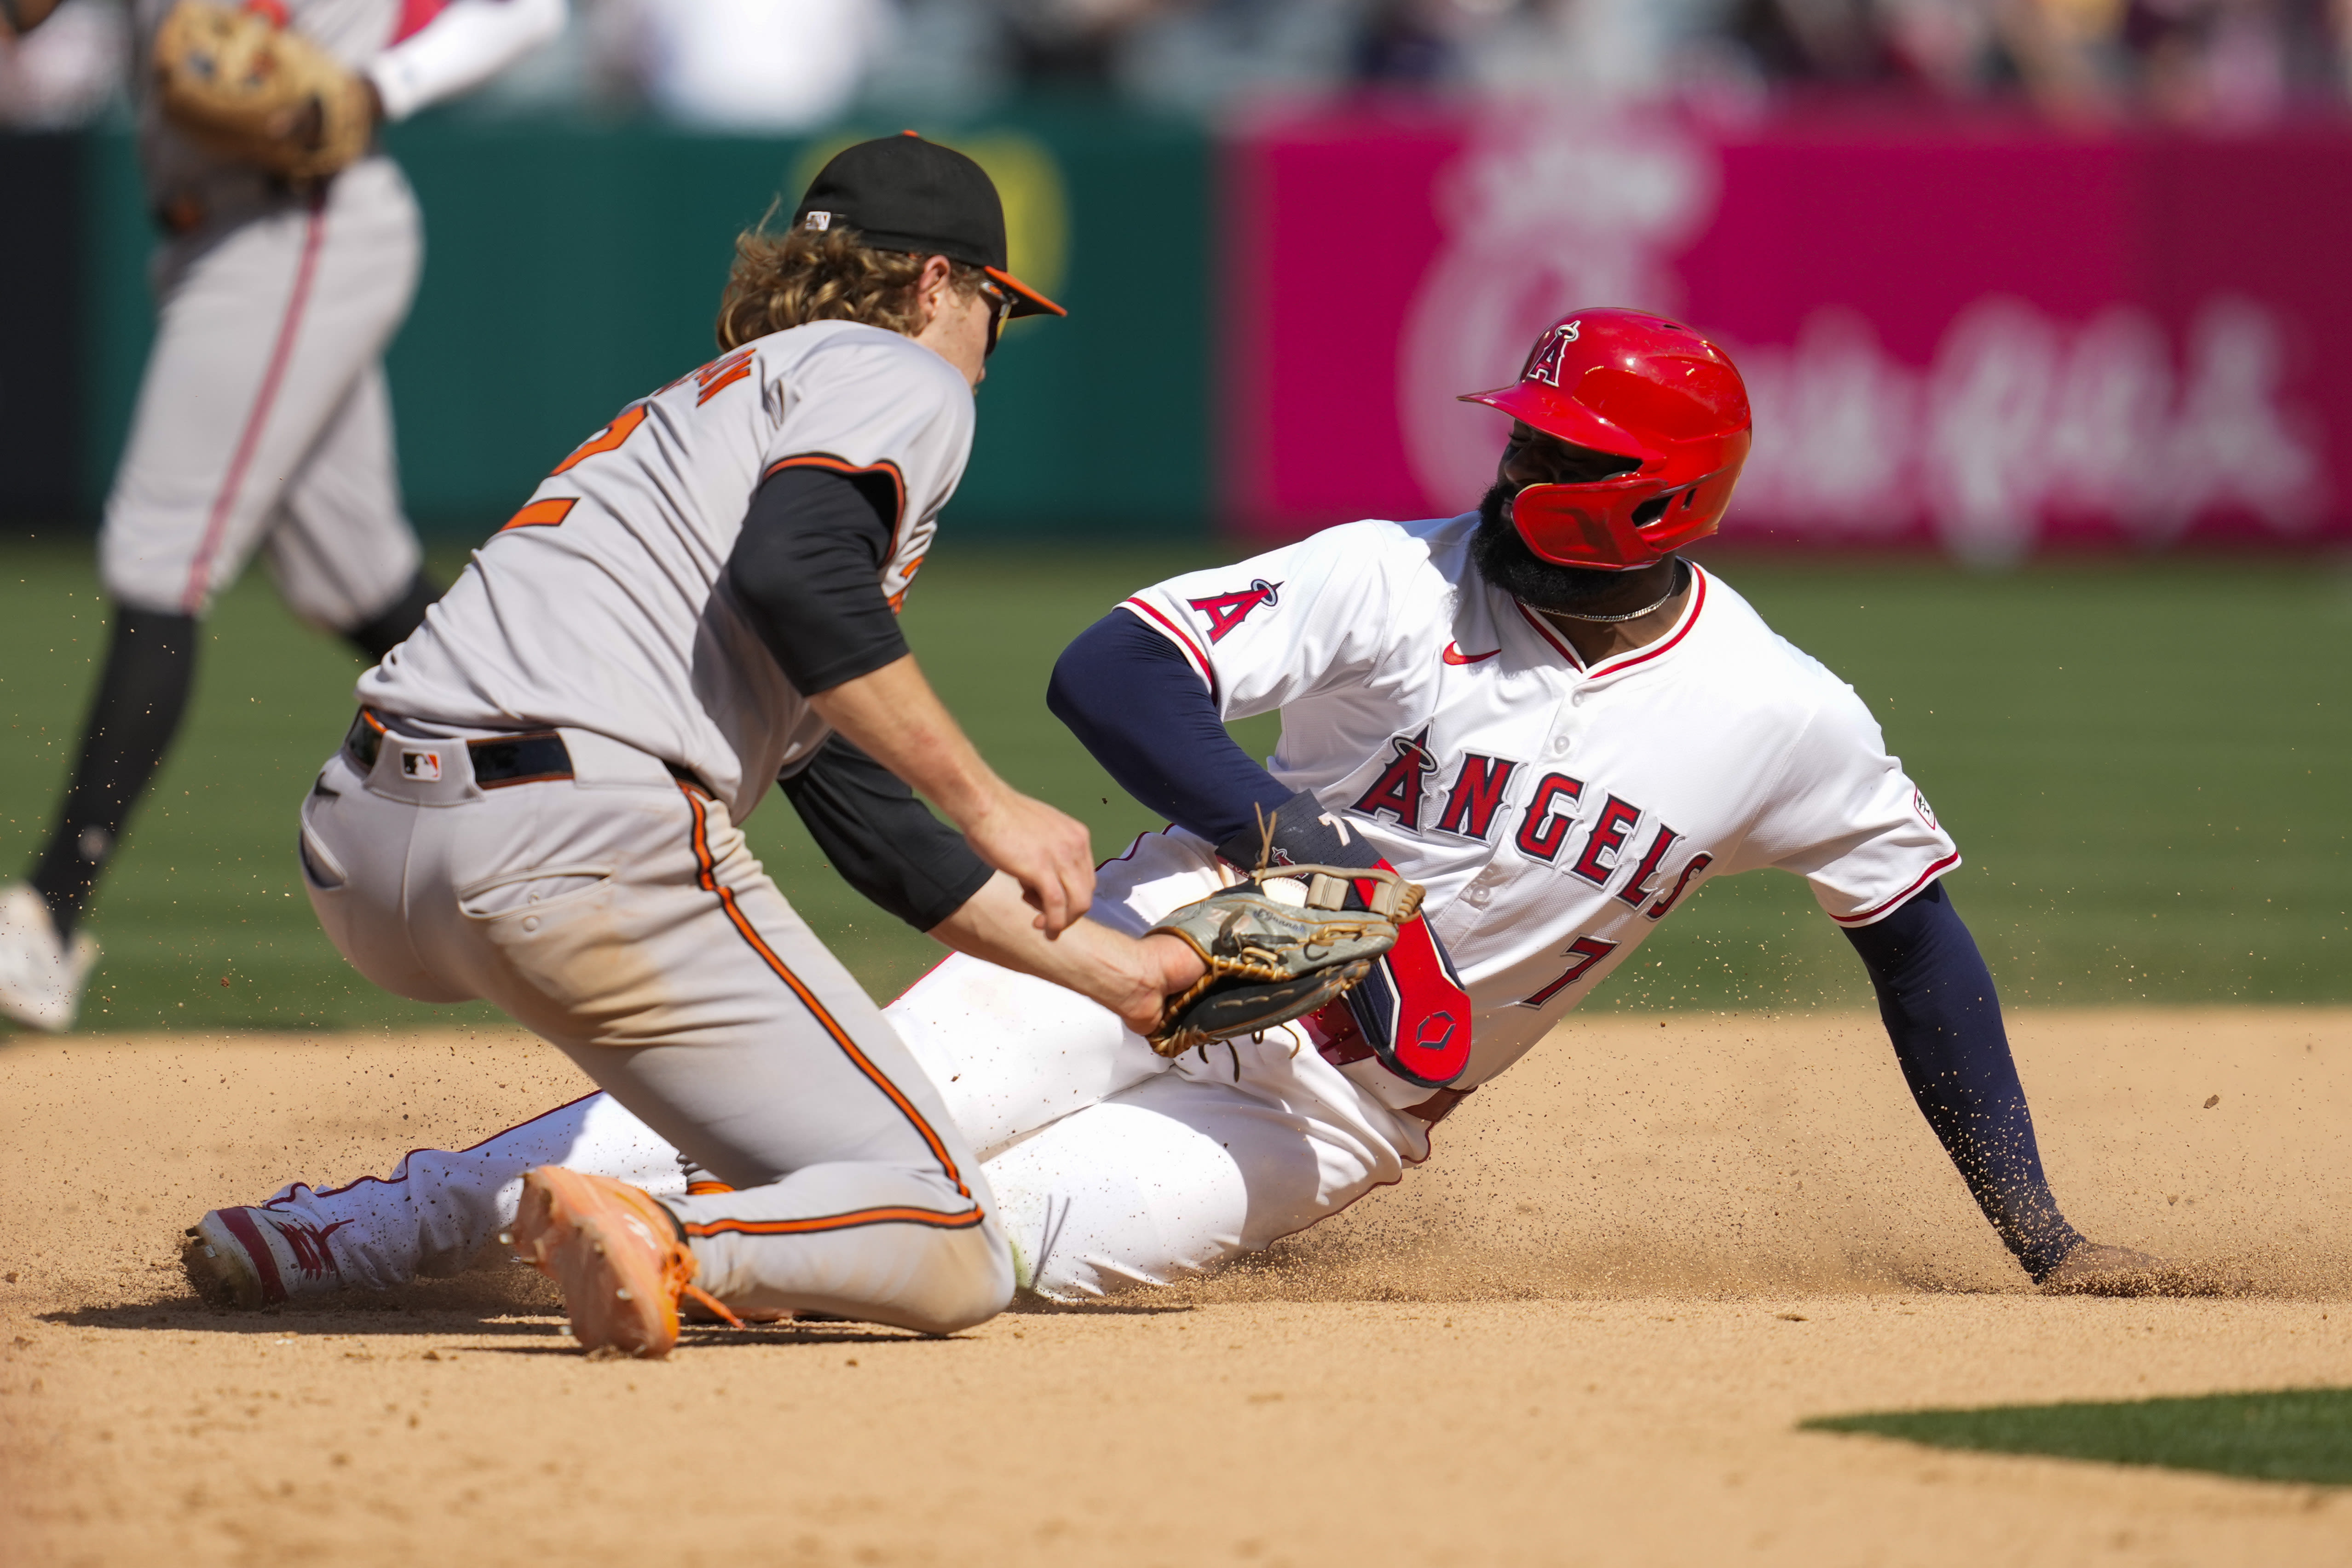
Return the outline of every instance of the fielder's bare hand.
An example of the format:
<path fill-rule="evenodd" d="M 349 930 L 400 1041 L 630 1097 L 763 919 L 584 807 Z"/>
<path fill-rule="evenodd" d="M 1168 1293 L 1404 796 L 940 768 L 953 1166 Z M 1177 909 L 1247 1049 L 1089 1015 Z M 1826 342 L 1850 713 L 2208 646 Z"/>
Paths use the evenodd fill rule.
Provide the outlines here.
<path fill-rule="evenodd" d="M 1002 786 L 1002 793 L 972 817 L 959 824 L 975 852 L 991 866 L 1020 882 L 1024 901 L 1039 913 L 1034 924 L 1050 937 L 1058 935 L 1087 912 L 1092 901 L 1095 876 L 1088 830 L 1083 824 L 1043 802 Z"/>

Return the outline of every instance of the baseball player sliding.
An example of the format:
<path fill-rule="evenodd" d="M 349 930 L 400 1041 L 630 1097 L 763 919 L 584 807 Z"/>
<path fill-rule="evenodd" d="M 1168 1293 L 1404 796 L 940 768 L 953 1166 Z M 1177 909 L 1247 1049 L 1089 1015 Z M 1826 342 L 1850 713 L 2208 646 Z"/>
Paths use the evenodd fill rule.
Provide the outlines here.
<path fill-rule="evenodd" d="M 1428 1156 L 1431 1127 L 1466 1094 L 1517 1061 L 1709 878 L 1771 867 L 1802 875 L 1864 960 L 1915 1099 L 1999 1236 L 2034 1280 L 2055 1289 L 2138 1291 L 2163 1282 L 2158 1259 L 2082 1238 L 2050 1193 L 1989 973 L 1939 880 L 1961 858 L 1850 687 L 1773 633 L 1726 582 L 1675 553 L 1717 525 L 1750 443 L 1745 387 L 1725 354 L 1680 325 L 1633 310 L 1590 310 L 1549 328 L 1514 385 L 1471 396 L 1513 417 L 1496 483 L 1475 511 L 1433 522 L 1354 522 L 1228 568 L 1183 575 L 1139 593 L 1080 637 L 1056 666 L 1048 702 L 1130 792 L 1173 820 L 1101 868 L 1092 921 L 1133 934 L 1262 858 L 1402 871 L 1428 892 L 1369 983 L 1292 1026 L 1165 1059 L 1114 1009 L 972 955 L 952 956 L 887 1011 L 995 1193 L 1024 1286 L 1053 1299 L 1087 1300 L 1204 1270 L 1327 1217 Z M 602 1096 L 590 1096 L 460 1152 L 415 1152 L 388 1178 L 322 1192 L 297 1184 L 259 1206 L 214 1211 L 191 1232 L 191 1272 L 249 1303 L 460 1270 L 511 1222 L 528 1167 L 558 1159 L 670 1194 L 729 1179 Z M 1263 768 L 1228 739 L 1223 720 L 1279 709 L 1281 745 Z M 678 985 L 663 951 L 628 957 L 635 984 Z"/>
<path fill-rule="evenodd" d="M 98 948 L 80 926 L 85 907 L 183 718 L 193 685 L 198 622 L 259 548 L 289 605 L 374 659 L 409 635 L 435 594 L 401 505 L 382 354 L 408 310 L 422 260 L 418 207 L 397 165 L 373 148 L 375 126 L 478 86 L 564 25 L 566 0 L 257 0 L 239 9 L 192 0 L 137 0 L 140 152 L 151 208 L 164 236 L 154 262 L 160 319 L 100 538 L 100 577 L 115 610 L 105 667 L 59 816 L 26 880 L 0 891 L 0 1016 L 50 1031 L 70 1026 Z"/>

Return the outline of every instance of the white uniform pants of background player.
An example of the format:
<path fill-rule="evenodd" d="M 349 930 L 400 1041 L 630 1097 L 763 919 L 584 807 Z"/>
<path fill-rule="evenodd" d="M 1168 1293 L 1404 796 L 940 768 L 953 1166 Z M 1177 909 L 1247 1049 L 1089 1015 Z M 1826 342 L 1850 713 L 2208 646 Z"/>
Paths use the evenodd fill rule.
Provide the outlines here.
<path fill-rule="evenodd" d="M 372 981 L 427 1002 L 487 998 L 564 1051 L 652 1132 L 735 1191 L 664 1199 L 683 1222 L 706 1290 L 738 1309 L 815 1310 L 944 1333 L 993 1316 L 1013 1289 L 1012 1263 L 980 1163 L 890 1026 L 788 905 L 716 802 L 670 778 L 659 761 L 590 733 L 562 731 L 579 776 L 478 786 L 466 742 L 386 736 L 368 774 L 342 753 L 329 763 L 302 811 L 301 850 L 311 900 L 335 945 Z M 468 1230 L 484 1207 L 442 1202 L 468 1245 L 482 1246 L 514 1208 L 509 1198 L 486 1234 Z M 529 1164 L 553 1154 L 540 1139 Z"/>
<path fill-rule="evenodd" d="M 106 508 L 99 553 L 105 589 L 117 603 L 157 613 L 201 616 L 261 545 L 287 602 L 307 619 L 339 631 L 361 626 L 387 609 L 408 587 L 422 557 L 399 500 L 391 409 L 380 357 L 406 313 L 421 267 L 421 228 L 414 196 L 396 164 L 374 155 L 338 174 L 317 196 L 167 245 L 158 258 L 159 319 L 126 447 Z"/>
<path fill-rule="evenodd" d="M 1054 985 L 957 954 L 918 983 L 887 1012 L 970 1142 L 981 1150 L 1024 1286 L 1050 1298 L 1076 1301 L 1178 1280 L 1303 1229 L 1400 1175 L 1429 1154 L 1429 1128 L 1398 1109 L 1429 1094 L 1364 1062 L 1339 1069 L 1282 1029 L 1164 1061 L 1098 1005 Z M 314 1254 L 347 1285 L 382 1289 L 423 1275 L 451 1275 L 483 1257 L 516 1209 L 522 1171 L 551 1160 L 670 1193 L 685 1184 L 670 1142 L 600 1094 L 574 1102 L 460 1152 L 417 1151 L 392 1176 L 321 1193 L 297 1184 L 268 1203 L 279 1220 L 332 1238 Z M 1100 871 L 1092 917 L 1132 934 L 1227 880 L 1204 843 L 1176 831 L 1148 836 Z"/>

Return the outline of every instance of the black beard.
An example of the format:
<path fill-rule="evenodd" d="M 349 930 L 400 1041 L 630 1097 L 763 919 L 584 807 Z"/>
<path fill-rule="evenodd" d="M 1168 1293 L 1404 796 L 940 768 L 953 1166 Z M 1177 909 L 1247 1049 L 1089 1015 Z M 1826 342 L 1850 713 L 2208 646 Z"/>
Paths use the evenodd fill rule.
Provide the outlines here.
<path fill-rule="evenodd" d="M 1486 581 L 1532 608 L 1570 614 L 1604 612 L 1623 597 L 1627 579 L 1641 574 L 1566 566 L 1546 561 L 1533 552 L 1508 517 L 1508 506 L 1517 488 L 1498 481 L 1486 492 L 1478 507 L 1481 521 L 1471 545 L 1472 560 Z"/>

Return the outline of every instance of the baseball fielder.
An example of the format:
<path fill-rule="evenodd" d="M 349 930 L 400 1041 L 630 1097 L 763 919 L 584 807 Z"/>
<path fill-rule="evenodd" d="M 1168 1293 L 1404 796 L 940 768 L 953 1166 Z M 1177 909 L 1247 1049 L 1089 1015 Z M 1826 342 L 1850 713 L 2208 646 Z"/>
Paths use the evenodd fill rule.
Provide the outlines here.
<path fill-rule="evenodd" d="M 1867 965 L 1908 1085 L 1984 1213 L 2033 1280 L 2056 1289 L 2138 1290 L 2158 1279 L 2156 1259 L 2084 1241 L 2051 1195 L 1988 971 L 1938 881 L 1961 858 L 1850 687 L 1772 632 L 1727 582 L 1674 553 L 1720 519 L 1750 440 L 1745 389 L 1722 352 L 1677 324 L 1634 311 L 1590 310 L 1561 320 L 1539 338 L 1517 384 L 1473 396 L 1514 416 L 1496 484 L 1477 510 L 1441 521 L 1352 523 L 1231 567 L 1183 575 L 1139 593 L 1076 640 L 1057 666 L 1048 700 L 1125 786 L 1174 821 L 1100 869 L 1094 920 L 1135 933 L 1260 857 L 1400 869 L 1429 896 L 1373 981 L 1295 1026 L 1163 1061 L 1109 1009 L 971 956 L 951 956 L 887 1012 L 984 1163 L 1027 1288 L 1056 1300 L 1086 1300 L 1203 1270 L 1323 1219 L 1427 1157 L 1431 1127 L 1465 1095 L 1517 1061 L 1710 878 L 1772 867 L 1802 875 Z M 259 1206 L 213 1212 L 190 1235 L 201 1276 L 257 1301 L 457 1271 L 483 1252 L 515 1211 L 522 1171 L 553 1158 L 672 1193 L 716 1179 L 608 1100 L 593 1095 L 461 1152 L 416 1151 L 387 1178 L 322 1191 L 297 1183 Z M 1279 709 L 1282 742 L 1263 768 L 1228 740 L 1222 721 Z"/>
<path fill-rule="evenodd" d="M 604 1174 L 550 1167 L 527 1173 L 511 1243 L 562 1284 L 579 1343 L 657 1357 L 675 1342 L 681 1292 L 718 1314 L 820 1310 L 943 1333 L 992 1316 L 1014 1287 L 1010 1255 L 980 1161 L 897 1035 L 753 859 L 737 826 L 778 777 L 830 859 L 879 901 L 959 950 L 1082 993 L 1108 1016 L 1158 1031 L 1168 994 L 1201 1001 L 1223 937 L 1134 936 L 1083 921 L 1094 879 L 1084 826 L 1006 786 L 980 759 L 916 668 L 895 617 L 968 459 L 976 387 L 1004 317 L 1062 310 L 1008 272 L 999 195 L 976 163 L 911 133 L 853 145 L 822 169 L 783 233 L 743 236 L 719 320 L 719 357 L 624 409 L 559 465 L 406 640 L 359 681 L 360 714 L 301 808 L 303 878 L 323 927 L 355 968 L 416 1000 L 489 999 L 562 1049 L 635 1117 L 727 1187 L 664 1200 Z M 1372 953 L 1396 940 L 1382 919 L 1335 920 Z M 962 831 L 931 817 L 908 786 L 921 788 Z M 214 1251 L 242 1238 L 225 1218 Z"/>
<path fill-rule="evenodd" d="M 187 708 L 199 622 L 258 548 L 291 607 L 376 659 L 408 635 L 435 595 L 401 505 L 382 354 L 406 313 L 420 269 L 422 236 L 415 201 L 397 165 L 373 147 L 373 127 L 476 87 L 564 25 L 566 0 L 257 0 L 242 14 L 219 5 L 136 0 L 140 150 L 151 208 L 164 235 L 152 268 L 161 310 L 130 434 L 106 508 L 99 545 L 101 583 L 115 609 L 107 662 L 58 818 L 26 881 L 0 891 L 0 1015 L 43 1030 L 69 1027 L 98 948 L 79 925 L 85 906 Z M 186 104 L 190 85 L 289 80 L 300 69 L 310 86 L 231 138 Z"/>

